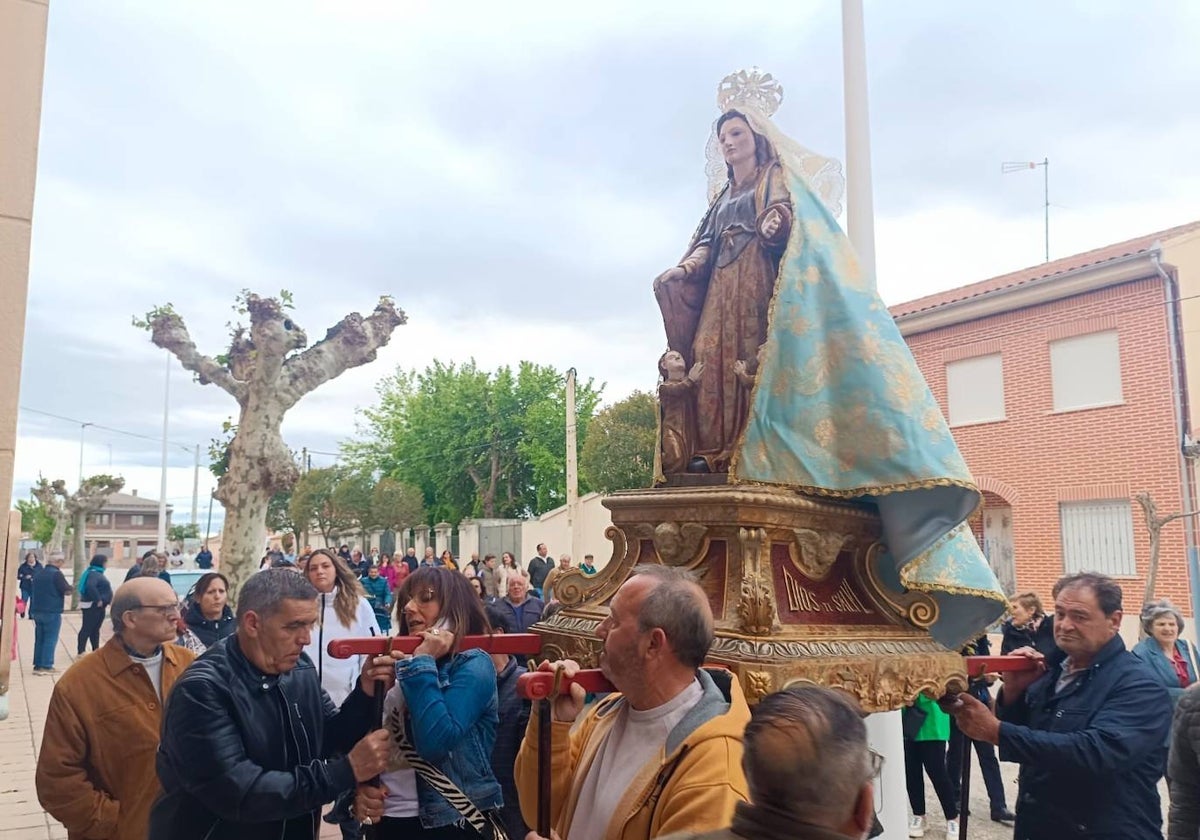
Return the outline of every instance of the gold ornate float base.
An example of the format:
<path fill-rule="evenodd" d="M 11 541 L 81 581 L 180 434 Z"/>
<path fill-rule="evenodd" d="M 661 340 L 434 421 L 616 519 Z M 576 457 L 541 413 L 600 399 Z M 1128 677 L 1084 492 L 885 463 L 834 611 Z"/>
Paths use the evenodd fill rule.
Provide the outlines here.
<path fill-rule="evenodd" d="M 966 675 L 961 656 L 933 641 L 926 630 L 937 617 L 938 606 L 927 594 L 891 590 L 878 573 L 881 527 L 873 506 L 815 498 L 782 489 L 746 486 L 702 486 L 619 492 L 603 500 L 614 521 L 607 534 L 614 544 L 612 560 L 594 577 L 574 571 L 559 577 L 554 589 L 566 608 L 532 628 L 544 636 L 543 655 L 552 659 L 572 658 L 596 668 L 600 644 L 594 632 L 609 610 L 606 605 L 637 563 L 659 563 L 692 569 L 707 594 L 716 619 L 716 641 L 708 658 L 735 671 L 750 702 L 799 680 L 848 691 L 868 713 L 896 709 L 912 701 L 920 691 L 935 697 L 965 688 Z"/>

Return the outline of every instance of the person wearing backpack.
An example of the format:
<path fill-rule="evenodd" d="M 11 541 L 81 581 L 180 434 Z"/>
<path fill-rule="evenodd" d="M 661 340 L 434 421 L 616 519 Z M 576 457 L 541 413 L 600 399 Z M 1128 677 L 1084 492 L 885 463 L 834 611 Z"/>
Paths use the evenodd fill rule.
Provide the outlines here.
<path fill-rule="evenodd" d="M 108 558 L 103 554 L 97 554 L 92 557 L 89 565 L 82 574 L 76 586 L 79 597 L 79 606 L 81 610 L 81 625 L 77 640 L 77 655 L 83 655 L 89 640 L 93 651 L 99 647 L 99 636 L 106 609 L 113 599 L 112 588 L 104 573 Z"/>

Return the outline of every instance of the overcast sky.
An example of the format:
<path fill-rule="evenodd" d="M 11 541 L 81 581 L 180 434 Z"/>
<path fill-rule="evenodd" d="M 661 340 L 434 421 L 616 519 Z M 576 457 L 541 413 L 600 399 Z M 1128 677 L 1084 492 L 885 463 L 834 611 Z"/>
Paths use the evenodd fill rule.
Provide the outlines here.
<path fill-rule="evenodd" d="M 301 401 L 283 424 L 288 445 L 332 453 L 354 430 L 356 408 L 372 403 L 376 381 L 396 368 L 471 357 L 490 368 L 529 358 L 606 382 L 606 402 L 652 386 L 664 339 L 650 280 L 679 258 L 704 208 L 703 150 L 716 114 L 715 85 L 729 71 L 758 64 L 783 82 L 786 99 L 775 120 L 795 139 L 822 153 L 844 159 L 840 10 L 838 2 L 546 4 L 394 1 L 166 3 L 51 3 L 15 487 L 18 498 L 38 476 L 78 478 L 81 421 L 155 438 L 161 436 L 165 359 L 129 321 L 158 303 L 173 302 L 204 350 L 221 352 L 238 290 L 293 291 L 298 322 L 315 338 L 349 311 L 368 312 L 380 294 L 391 294 L 410 317 L 375 363 L 348 373 Z M 1043 249 L 1041 170 L 1001 176 L 1001 161 L 1050 159 L 1051 251 L 1055 258 L 1199 218 L 1200 4 L 1177 2 L 868 3 L 866 11 L 879 286 L 885 301 L 895 303 L 1039 263 Z M 191 504 L 193 446 L 215 436 L 236 405 L 214 386 L 202 387 L 172 364 L 168 498 L 184 522 Z M 158 498 L 160 449 L 155 441 L 90 427 L 84 431 L 84 473 L 116 471 L 143 495 Z M 204 472 L 200 487 L 202 525 L 210 479 Z"/>

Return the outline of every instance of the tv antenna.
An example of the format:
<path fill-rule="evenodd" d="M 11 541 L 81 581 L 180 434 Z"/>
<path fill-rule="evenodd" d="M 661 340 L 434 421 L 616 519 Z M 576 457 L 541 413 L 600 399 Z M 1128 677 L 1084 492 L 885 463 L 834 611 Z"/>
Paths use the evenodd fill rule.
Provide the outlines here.
<path fill-rule="evenodd" d="M 1017 161 L 1003 162 L 1001 166 L 1002 174 L 1007 174 L 1044 167 L 1044 221 L 1045 243 L 1045 261 L 1050 262 L 1049 235 L 1049 210 L 1050 204 L 1048 198 L 1048 181 L 1049 161 L 1047 157 L 1041 162 Z"/>

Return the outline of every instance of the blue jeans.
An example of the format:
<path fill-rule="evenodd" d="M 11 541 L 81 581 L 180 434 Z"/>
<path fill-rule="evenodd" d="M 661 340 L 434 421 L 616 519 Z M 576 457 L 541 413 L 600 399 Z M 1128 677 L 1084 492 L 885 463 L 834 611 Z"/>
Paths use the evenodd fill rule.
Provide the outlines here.
<path fill-rule="evenodd" d="M 34 668 L 41 668 L 48 669 L 54 667 L 55 653 L 62 621 L 62 614 L 38 612 L 31 614 L 35 624 L 35 636 L 33 660 Z"/>

